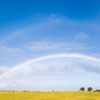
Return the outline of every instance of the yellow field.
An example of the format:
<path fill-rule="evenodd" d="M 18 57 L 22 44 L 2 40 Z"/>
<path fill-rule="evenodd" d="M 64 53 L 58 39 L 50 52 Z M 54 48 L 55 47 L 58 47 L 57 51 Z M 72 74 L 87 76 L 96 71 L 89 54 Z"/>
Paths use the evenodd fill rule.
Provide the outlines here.
<path fill-rule="evenodd" d="M 100 93 L 98 92 L 0 92 L 0 100 L 100 100 Z"/>

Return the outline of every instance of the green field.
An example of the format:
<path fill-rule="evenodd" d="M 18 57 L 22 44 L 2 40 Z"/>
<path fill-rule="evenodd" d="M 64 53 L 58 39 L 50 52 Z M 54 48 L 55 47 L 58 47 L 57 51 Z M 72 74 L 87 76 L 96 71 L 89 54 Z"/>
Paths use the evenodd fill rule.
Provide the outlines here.
<path fill-rule="evenodd" d="M 0 100 L 100 100 L 100 92 L 0 92 Z"/>

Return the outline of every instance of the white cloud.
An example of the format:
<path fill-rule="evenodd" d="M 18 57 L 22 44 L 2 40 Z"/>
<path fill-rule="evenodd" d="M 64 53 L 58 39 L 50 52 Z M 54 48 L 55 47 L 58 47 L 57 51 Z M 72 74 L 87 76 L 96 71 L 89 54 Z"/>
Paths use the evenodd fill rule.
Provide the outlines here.
<path fill-rule="evenodd" d="M 52 50 L 56 51 L 54 50 L 62 51 L 60 50 L 69 51 L 74 51 L 87 49 L 90 48 L 86 45 L 82 43 L 74 42 L 58 42 L 44 41 L 40 41 L 36 42 L 30 42 L 26 43 L 20 47 L 19 45 L 19 47 L 15 47 L 1 46 L 0 49 L 1 54 L 5 53 L 10 54 L 10 52 L 12 56 L 13 55 L 27 53 L 31 51 L 36 52 L 40 51 L 44 51 L 47 50 L 47 51 L 51 50 L 54 51 Z"/>
<path fill-rule="evenodd" d="M 88 34 L 86 34 L 83 32 L 80 33 L 75 36 L 75 39 L 79 39 L 83 40 L 88 38 L 89 37 Z"/>
<path fill-rule="evenodd" d="M 1 46 L 0 49 L 1 52 L 3 53 L 3 52 L 8 53 L 12 52 L 11 53 L 24 52 L 23 48 L 19 47 L 13 47 L 5 46 Z"/>
<path fill-rule="evenodd" d="M 38 62 L 34 64 L 30 64 L 26 66 L 20 68 L 16 70 L 7 76 L 7 78 L 19 77 L 19 78 L 22 77 L 29 77 L 45 75 L 58 75 L 71 74 L 75 72 L 85 70 L 83 71 L 98 73 L 100 74 L 100 63 L 98 63 L 87 60 L 83 59 L 85 60 L 80 59 L 70 58 L 71 59 L 67 58 L 57 58 L 59 59 L 55 58 L 57 59 L 52 59 L 46 60 L 39 62 Z M 8 71 L 11 68 L 5 67 L 0 67 L 0 74 L 2 74 Z M 20 74 L 20 77 L 19 76 Z"/>
<path fill-rule="evenodd" d="M 9 83 L 0 83 L 0 88 L 2 89 L 3 88 L 7 88 L 8 84 Z"/>
<path fill-rule="evenodd" d="M 52 14 L 48 16 L 43 16 L 39 15 L 41 16 L 40 20 L 41 18 L 43 22 L 45 21 L 57 23 L 62 23 L 62 21 L 66 18 L 68 18 L 66 16 L 62 16 L 54 14 Z"/>
<path fill-rule="evenodd" d="M 63 58 L 59 58 L 61 59 L 55 59 L 47 60 L 33 64 L 28 65 L 20 68 L 13 72 L 12 72 L 3 78 L 2 81 L 0 78 L 0 89 L 15 89 L 19 90 L 28 89 L 33 89 L 33 90 L 37 88 L 37 89 L 42 87 L 40 86 L 43 85 L 43 82 L 46 82 L 51 80 L 54 81 L 58 79 L 53 76 L 62 76 L 62 75 L 67 76 L 71 76 L 78 73 L 83 73 L 84 76 L 87 72 L 100 74 L 100 64 L 96 62 L 89 61 L 84 59 L 85 60 L 80 59 L 66 58 L 67 59 Z M 80 80 L 82 80 L 79 77 L 77 78 Z M 52 76 L 53 77 L 55 78 L 53 80 Z M 69 80 L 70 82 L 70 79 L 66 79 Z M 8 68 L 7 66 L 6 70 Z M 4 72 L 3 70 L 2 73 Z"/>
<path fill-rule="evenodd" d="M 10 68 L 6 66 L 0 66 L 0 74 L 2 74 L 9 70 Z"/>
<path fill-rule="evenodd" d="M 68 52 L 72 53 L 70 52 L 83 52 L 89 49 L 92 49 L 89 46 L 82 43 L 74 42 L 59 42 L 43 41 L 40 41 L 36 42 L 28 42 L 18 47 L 14 47 L 2 46 L 0 48 L 0 55 L 1 55 L 0 59 L 2 62 L 2 66 L 9 65 L 9 66 L 13 66 L 24 61 L 28 59 L 33 58 L 37 56 L 50 54 L 66 52 L 68 53 Z"/>
<path fill-rule="evenodd" d="M 33 51 L 42 51 L 49 50 L 47 51 L 52 50 L 56 51 L 54 50 L 59 51 L 74 51 L 74 52 L 78 50 L 82 50 L 87 49 L 89 48 L 87 47 L 83 44 L 82 43 L 70 42 L 65 43 L 67 42 L 54 42 L 44 41 L 40 41 L 38 42 L 33 42 L 27 43 L 25 48 L 26 48 Z"/>

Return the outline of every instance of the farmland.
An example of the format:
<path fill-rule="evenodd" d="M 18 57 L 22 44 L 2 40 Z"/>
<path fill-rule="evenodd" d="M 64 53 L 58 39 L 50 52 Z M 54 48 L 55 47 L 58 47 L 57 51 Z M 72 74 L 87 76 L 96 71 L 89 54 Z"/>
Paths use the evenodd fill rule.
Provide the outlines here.
<path fill-rule="evenodd" d="M 50 92 L 52 91 L 44 92 L 46 91 L 42 92 L 38 91 L 33 91 L 35 92 L 29 91 L 31 92 L 0 92 L 0 100 L 100 100 L 100 92 L 71 92 L 73 91 L 69 92 L 65 91 L 66 92 L 62 92 L 58 91 L 60 92 L 54 91 Z"/>

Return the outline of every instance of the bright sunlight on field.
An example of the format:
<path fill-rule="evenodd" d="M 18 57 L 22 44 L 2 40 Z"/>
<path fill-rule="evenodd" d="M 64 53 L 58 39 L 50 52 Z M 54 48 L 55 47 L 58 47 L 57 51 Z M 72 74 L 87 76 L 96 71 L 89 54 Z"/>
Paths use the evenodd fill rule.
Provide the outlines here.
<path fill-rule="evenodd" d="M 0 92 L 0 100 L 100 100 L 100 93 L 98 92 L 54 92 L 56 91 L 52 92 L 48 91 L 50 92 Z"/>

